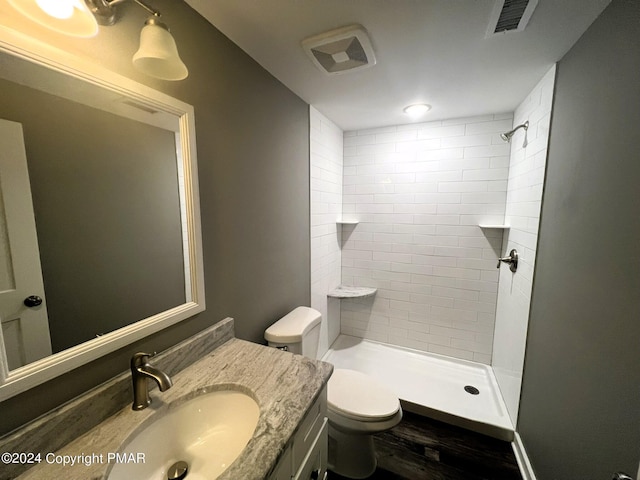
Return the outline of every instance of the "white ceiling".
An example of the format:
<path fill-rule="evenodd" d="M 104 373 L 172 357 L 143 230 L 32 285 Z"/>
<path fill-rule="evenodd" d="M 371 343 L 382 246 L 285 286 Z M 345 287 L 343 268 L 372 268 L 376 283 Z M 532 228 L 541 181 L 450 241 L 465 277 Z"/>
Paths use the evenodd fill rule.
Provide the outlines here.
<path fill-rule="evenodd" d="M 485 38 L 490 17 L 496 0 L 185 0 L 190 5 L 286 86 L 345 130 L 351 130 L 411 122 L 401 109 L 412 103 L 428 103 L 434 107 L 421 121 L 425 121 L 513 111 L 551 66 L 564 55 L 608 4 L 611 0 L 540 0 L 525 31 Z M 342 75 L 328 76 L 314 66 L 301 47 L 301 41 L 310 36 L 355 23 L 364 26 L 370 35 L 378 63 L 370 68 Z"/>

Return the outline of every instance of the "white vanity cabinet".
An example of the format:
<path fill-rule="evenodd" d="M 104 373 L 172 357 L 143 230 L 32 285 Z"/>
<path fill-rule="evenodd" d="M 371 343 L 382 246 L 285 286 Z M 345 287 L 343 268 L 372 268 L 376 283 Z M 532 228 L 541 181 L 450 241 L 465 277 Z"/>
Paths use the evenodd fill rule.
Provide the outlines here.
<path fill-rule="evenodd" d="M 309 411 L 303 419 L 298 429 L 289 442 L 275 469 L 267 480 L 324 480 L 326 476 L 328 447 L 328 427 L 326 415 L 327 411 L 327 392 L 325 387 Z"/>

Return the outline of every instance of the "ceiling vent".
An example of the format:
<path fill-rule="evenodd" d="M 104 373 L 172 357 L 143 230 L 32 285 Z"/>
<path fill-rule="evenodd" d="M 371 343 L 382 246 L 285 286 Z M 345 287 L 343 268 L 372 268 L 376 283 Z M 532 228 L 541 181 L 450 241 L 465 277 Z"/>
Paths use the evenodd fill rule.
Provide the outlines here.
<path fill-rule="evenodd" d="M 538 0 L 496 0 L 489 24 L 486 37 L 488 37 L 509 32 L 516 32 L 523 31 L 527 25 L 538 3 Z"/>
<path fill-rule="evenodd" d="M 347 73 L 371 67 L 376 63 L 374 52 L 369 38 L 365 29 L 359 25 L 350 25 L 305 39 L 302 43 L 303 48 L 317 67 L 326 74 L 334 75 Z"/>

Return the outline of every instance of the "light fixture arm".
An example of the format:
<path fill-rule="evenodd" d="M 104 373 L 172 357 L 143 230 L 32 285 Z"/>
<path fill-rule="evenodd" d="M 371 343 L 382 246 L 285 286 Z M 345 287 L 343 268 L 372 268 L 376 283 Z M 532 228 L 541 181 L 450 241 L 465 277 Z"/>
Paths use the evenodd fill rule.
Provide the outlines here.
<path fill-rule="evenodd" d="M 99 25 L 108 26 L 114 25 L 117 21 L 117 17 L 116 6 L 129 0 L 85 0 L 86 4 L 95 17 Z M 141 0 L 131 0 L 144 9 L 153 16 L 158 18 L 161 17 L 161 13 L 157 10 L 154 9 Z"/>
<path fill-rule="evenodd" d="M 133 0 L 134 2 L 151 14 L 156 17 L 160 17 L 161 13 L 157 10 L 156 10 L 149 6 L 145 3 L 140 0 Z M 127 1 L 125 0 L 118 0 L 121 1 Z"/>

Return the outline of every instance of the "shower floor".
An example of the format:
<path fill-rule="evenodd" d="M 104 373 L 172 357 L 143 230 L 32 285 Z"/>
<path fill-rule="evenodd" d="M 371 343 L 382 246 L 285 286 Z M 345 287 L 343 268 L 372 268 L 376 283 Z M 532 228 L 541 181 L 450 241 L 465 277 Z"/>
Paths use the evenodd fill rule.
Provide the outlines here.
<path fill-rule="evenodd" d="M 488 365 L 388 345 L 346 335 L 340 335 L 323 358 L 337 368 L 352 369 L 369 375 L 381 381 L 395 392 L 401 400 L 403 409 L 507 441 L 513 440 L 513 428 L 493 372 Z M 465 386 L 475 387 L 480 393 L 473 395 L 465 391 Z"/>

